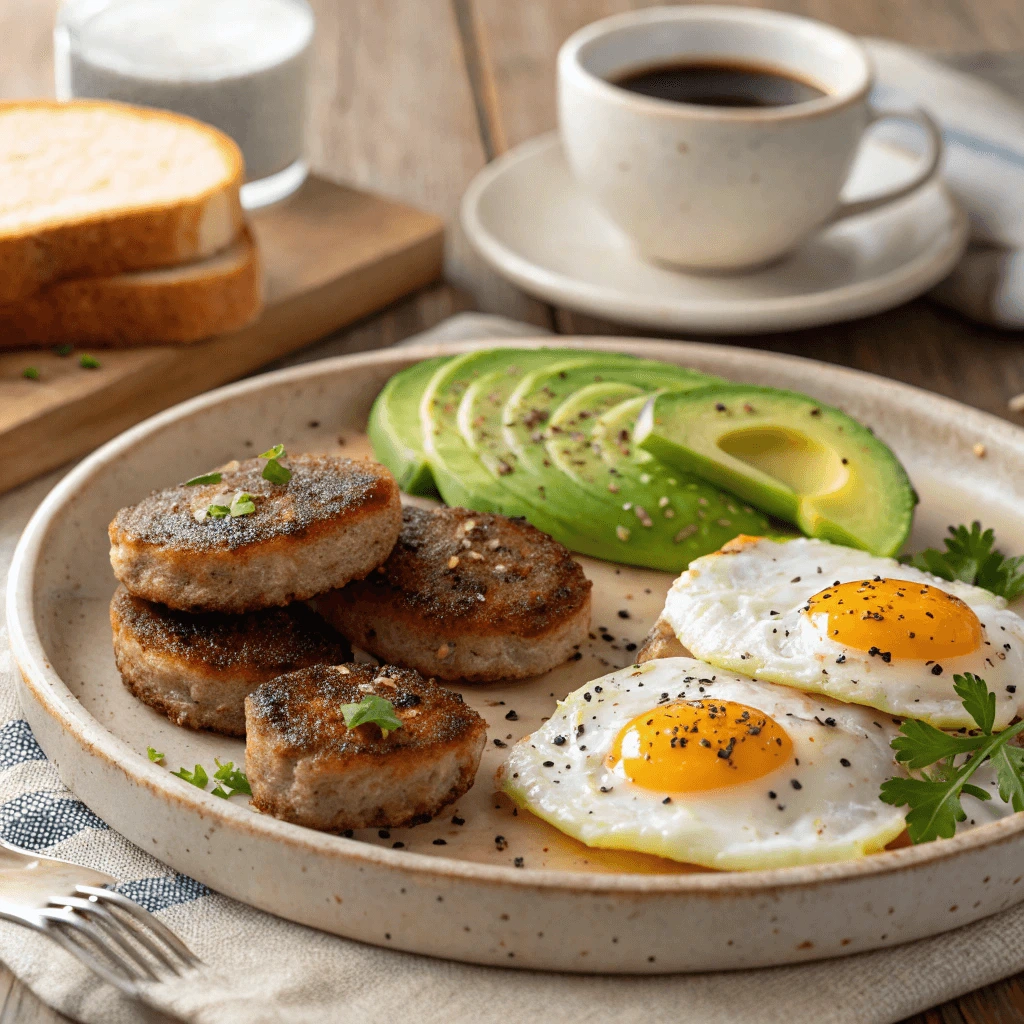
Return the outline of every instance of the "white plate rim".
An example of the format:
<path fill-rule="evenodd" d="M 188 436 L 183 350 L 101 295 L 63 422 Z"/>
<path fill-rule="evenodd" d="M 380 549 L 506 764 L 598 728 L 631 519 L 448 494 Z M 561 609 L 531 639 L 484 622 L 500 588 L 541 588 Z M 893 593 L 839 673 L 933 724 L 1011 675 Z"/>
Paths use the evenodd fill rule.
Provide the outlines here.
<path fill-rule="evenodd" d="M 409 873 L 438 877 L 457 877 L 482 883 L 528 890 L 648 895 L 656 892 L 754 894 L 781 889 L 814 888 L 822 883 L 891 874 L 1013 840 L 1024 831 L 1024 813 L 1013 815 L 941 841 L 879 853 L 859 860 L 742 872 L 671 875 L 607 874 L 541 869 L 524 872 L 513 868 L 387 849 L 314 831 L 273 819 L 183 785 L 105 729 L 80 703 L 47 660 L 32 612 L 34 569 L 49 522 L 91 474 L 128 449 L 137 439 L 225 400 L 270 386 L 285 384 L 368 363 L 408 364 L 422 359 L 491 347 L 561 347 L 626 352 L 685 362 L 685 353 L 722 353 L 723 346 L 707 343 L 618 338 L 549 336 L 533 339 L 503 339 L 418 345 L 336 357 L 256 376 L 196 397 L 149 418 L 110 441 L 86 458 L 50 491 L 25 528 L 12 560 L 7 592 L 7 622 L 14 656 L 27 690 L 43 710 L 57 720 L 89 754 L 113 764 L 170 803 L 182 804 L 199 816 L 243 832 L 256 833 L 322 855 L 376 864 Z M 887 391 L 911 412 L 929 406 L 982 433 L 1024 449 L 1024 429 L 945 397 L 861 371 L 785 354 L 738 348 L 728 350 L 747 367 L 810 366 Z"/>
<path fill-rule="evenodd" d="M 968 216 L 942 181 L 925 187 L 936 187 L 950 208 L 954 220 L 943 245 L 934 246 L 886 275 L 803 296 L 785 296 L 741 302 L 732 300 L 696 301 L 644 300 L 625 291 L 615 292 L 545 268 L 520 255 L 486 227 L 479 211 L 486 192 L 518 165 L 538 158 L 560 144 L 558 133 L 553 131 L 522 143 L 483 167 L 469 185 L 460 204 L 460 222 L 468 239 L 479 255 L 497 271 L 527 292 L 546 301 L 612 320 L 655 329 L 676 329 L 710 334 L 793 330 L 850 320 L 886 310 L 918 297 L 947 276 L 963 254 L 969 237 Z"/>

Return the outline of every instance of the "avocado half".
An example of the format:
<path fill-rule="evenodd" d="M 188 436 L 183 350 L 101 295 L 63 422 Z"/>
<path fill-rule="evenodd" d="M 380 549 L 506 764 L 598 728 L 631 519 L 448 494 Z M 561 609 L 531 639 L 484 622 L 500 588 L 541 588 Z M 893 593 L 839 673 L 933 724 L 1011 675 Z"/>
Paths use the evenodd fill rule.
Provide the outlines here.
<path fill-rule="evenodd" d="M 637 421 L 634 442 L 660 460 L 727 489 L 766 512 L 797 526 L 806 535 L 866 550 L 876 555 L 895 556 L 910 532 L 917 497 L 906 472 L 892 451 L 866 428 L 840 410 L 798 393 L 745 385 L 725 385 L 657 395 L 646 404 Z"/>

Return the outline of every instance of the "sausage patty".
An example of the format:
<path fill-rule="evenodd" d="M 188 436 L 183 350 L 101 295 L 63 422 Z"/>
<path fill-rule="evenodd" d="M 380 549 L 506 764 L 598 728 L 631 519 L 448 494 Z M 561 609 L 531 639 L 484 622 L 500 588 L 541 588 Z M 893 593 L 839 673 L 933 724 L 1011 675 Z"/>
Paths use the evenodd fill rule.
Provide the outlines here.
<path fill-rule="evenodd" d="M 663 618 L 659 618 L 647 635 L 635 658 L 637 664 L 658 659 L 676 657 L 693 657 L 690 653 L 681 643 L 676 636 L 670 624 Z"/>
<path fill-rule="evenodd" d="M 329 832 L 368 827 L 400 827 L 423 823 L 468 791 L 473 783 L 487 734 L 484 720 L 456 694 L 407 669 L 349 664 L 302 669 L 261 684 L 246 700 L 246 769 L 256 809 L 297 824 Z M 402 725 L 385 735 L 374 722 L 347 728 L 342 712 L 343 704 L 359 704 L 370 693 L 390 700 Z"/>
<path fill-rule="evenodd" d="M 244 698 L 262 682 L 290 671 L 322 663 L 337 664 L 351 659 L 349 643 L 302 603 L 279 609 L 268 609 L 236 616 L 219 613 L 184 613 L 133 596 L 122 586 L 115 592 L 110 608 L 115 660 L 125 685 L 140 700 L 167 716 L 176 725 L 242 737 L 245 732 Z"/>
<path fill-rule="evenodd" d="M 442 679 L 484 682 L 537 675 L 568 659 L 586 638 L 589 625 L 591 583 L 566 548 L 523 520 L 453 508 L 429 510 L 405 507 L 398 542 L 385 563 L 366 578 L 318 598 L 317 609 L 356 645 L 388 663 L 402 665 Z"/>
<path fill-rule="evenodd" d="M 387 558 L 401 527 L 399 488 L 388 470 L 375 462 L 322 455 L 298 455 L 287 460 L 292 479 L 278 486 L 261 477 L 266 462 L 260 458 L 231 463 L 221 469 L 221 482 L 190 487 L 181 485 L 156 492 L 138 504 L 120 510 L 109 527 L 111 564 L 118 579 L 135 595 L 185 611 L 246 612 L 304 599 L 364 576 Z M 212 505 L 228 506 L 240 491 L 251 495 L 255 510 L 248 514 L 215 518 L 205 512 Z"/>

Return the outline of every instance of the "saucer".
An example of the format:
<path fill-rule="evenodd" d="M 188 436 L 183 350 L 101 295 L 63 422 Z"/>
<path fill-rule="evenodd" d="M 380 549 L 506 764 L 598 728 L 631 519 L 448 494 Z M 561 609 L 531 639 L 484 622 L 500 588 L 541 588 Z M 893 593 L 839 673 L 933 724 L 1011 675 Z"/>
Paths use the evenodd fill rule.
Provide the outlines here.
<path fill-rule="evenodd" d="M 572 179 L 556 132 L 520 145 L 482 170 L 466 190 L 461 209 L 462 224 L 472 244 L 489 264 L 526 291 L 549 302 L 612 320 L 649 328 L 710 333 L 750 333 L 796 329 L 853 319 L 894 307 L 927 291 L 951 271 L 967 242 L 967 218 L 941 181 L 933 181 L 908 197 L 876 211 L 848 219 L 819 232 L 783 260 L 751 272 L 717 275 L 687 273 L 643 261 L 623 234 L 586 199 Z M 917 158 L 889 144 L 867 138 L 859 152 L 844 198 L 863 198 L 911 176 Z"/>

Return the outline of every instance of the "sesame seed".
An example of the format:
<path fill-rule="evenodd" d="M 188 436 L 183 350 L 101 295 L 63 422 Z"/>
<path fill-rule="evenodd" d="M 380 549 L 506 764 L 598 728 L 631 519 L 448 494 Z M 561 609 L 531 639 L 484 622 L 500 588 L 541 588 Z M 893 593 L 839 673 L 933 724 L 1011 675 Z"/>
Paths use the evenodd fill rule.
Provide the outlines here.
<path fill-rule="evenodd" d="M 453 555 L 449 559 L 447 564 L 448 568 L 452 569 L 456 568 L 460 564 L 460 560 L 458 556 Z"/>

